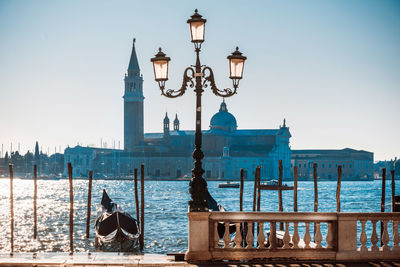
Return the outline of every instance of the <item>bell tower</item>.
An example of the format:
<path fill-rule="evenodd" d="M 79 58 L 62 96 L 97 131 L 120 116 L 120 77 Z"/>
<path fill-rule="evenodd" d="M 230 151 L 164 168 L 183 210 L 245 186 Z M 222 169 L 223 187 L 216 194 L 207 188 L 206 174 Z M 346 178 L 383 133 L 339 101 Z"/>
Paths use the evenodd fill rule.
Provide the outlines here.
<path fill-rule="evenodd" d="M 167 113 L 167 111 L 165 117 L 163 121 L 163 126 L 164 138 L 168 138 L 169 135 L 170 123 Z"/>
<path fill-rule="evenodd" d="M 173 123 L 174 123 L 174 131 L 179 131 L 179 127 L 180 123 L 178 118 L 176 113 L 176 116 Z"/>
<path fill-rule="evenodd" d="M 134 148 L 143 143 L 144 139 L 144 119 L 143 112 L 144 114 L 143 105 L 144 100 L 143 91 L 143 76 L 141 75 L 135 48 L 135 39 L 133 39 L 133 45 L 128 69 L 124 79 L 125 88 L 123 97 L 124 101 L 124 150 L 128 152 L 134 151 Z"/>

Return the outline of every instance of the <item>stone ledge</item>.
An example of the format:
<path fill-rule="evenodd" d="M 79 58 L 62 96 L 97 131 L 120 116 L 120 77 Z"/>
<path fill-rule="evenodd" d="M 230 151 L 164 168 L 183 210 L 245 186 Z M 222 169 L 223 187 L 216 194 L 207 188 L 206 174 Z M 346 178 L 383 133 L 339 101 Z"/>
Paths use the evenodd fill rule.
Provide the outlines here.
<path fill-rule="evenodd" d="M 67 253 L 38 253 L 35 260 L 32 253 L 17 253 L 12 257 L 7 253 L 0 253 L 0 266 L 21 267 L 44 267 L 95 266 L 108 266 L 131 267 L 135 266 L 156 267 L 191 267 L 202 266 L 240 267 L 244 266 L 253 267 L 279 267 L 306 266 L 342 266 L 350 267 L 373 266 L 400 266 L 400 259 L 396 259 L 395 262 L 386 260 L 359 261 L 355 258 L 346 261 L 330 260 L 318 260 L 270 259 L 258 259 L 250 261 L 218 261 L 180 262 L 176 262 L 172 261 L 173 257 L 169 257 L 165 255 L 153 254 L 137 254 L 111 253 L 95 252 L 91 254 L 85 253 L 75 253 L 72 257 Z"/>

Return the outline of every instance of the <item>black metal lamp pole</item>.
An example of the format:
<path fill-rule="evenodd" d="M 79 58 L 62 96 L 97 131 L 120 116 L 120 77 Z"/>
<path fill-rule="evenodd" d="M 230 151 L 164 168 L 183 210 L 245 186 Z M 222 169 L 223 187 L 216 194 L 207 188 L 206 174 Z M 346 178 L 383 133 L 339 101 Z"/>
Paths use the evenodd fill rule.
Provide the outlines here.
<path fill-rule="evenodd" d="M 165 89 L 165 83 L 168 79 L 168 65 L 170 58 L 163 53 L 160 48 L 158 53 L 151 60 L 153 63 L 155 78 L 159 85 L 162 95 L 170 98 L 174 98 L 183 95 L 188 87 L 193 88 L 196 94 L 196 120 L 195 143 L 195 148 L 193 153 L 194 165 L 192 172 L 192 177 L 189 185 L 190 187 L 189 191 L 191 196 L 189 203 L 189 208 L 190 212 L 198 212 L 209 211 L 206 199 L 207 193 L 207 184 L 203 177 L 204 171 L 202 167 L 202 161 L 204 155 L 201 149 L 202 145 L 201 118 L 201 99 L 203 88 L 210 86 L 214 94 L 223 97 L 228 97 L 236 94 L 239 82 L 242 77 L 245 58 L 239 51 L 237 47 L 235 52 L 228 56 L 230 68 L 230 77 L 233 81 L 233 89 L 228 88 L 221 90 L 216 87 L 212 70 L 210 67 L 201 65 L 199 56 L 202 42 L 204 42 L 204 31 L 206 20 L 200 15 L 196 8 L 195 12 L 187 22 L 190 24 L 191 35 L 191 39 L 195 46 L 196 58 L 196 65 L 188 67 L 184 72 L 182 85 L 180 89 L 176 90 L 170 89 Z"/>

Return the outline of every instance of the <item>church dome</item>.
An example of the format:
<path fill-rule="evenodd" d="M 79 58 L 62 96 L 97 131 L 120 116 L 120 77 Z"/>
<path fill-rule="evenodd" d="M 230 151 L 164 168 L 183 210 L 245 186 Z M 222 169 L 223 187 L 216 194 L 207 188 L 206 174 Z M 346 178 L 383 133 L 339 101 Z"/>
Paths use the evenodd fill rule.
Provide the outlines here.
<path fill-rule="evenodd" d="M 228 112 L 227 107 L 225 102 L 223 101 L 220 106 L 219 112 L 213 115 L 210 122 L 210 126 L 211 130 L 221 130 L 229 132 L 234 132 L 237 128 L 237 122 L 235 118 L 232 114 Z"/>

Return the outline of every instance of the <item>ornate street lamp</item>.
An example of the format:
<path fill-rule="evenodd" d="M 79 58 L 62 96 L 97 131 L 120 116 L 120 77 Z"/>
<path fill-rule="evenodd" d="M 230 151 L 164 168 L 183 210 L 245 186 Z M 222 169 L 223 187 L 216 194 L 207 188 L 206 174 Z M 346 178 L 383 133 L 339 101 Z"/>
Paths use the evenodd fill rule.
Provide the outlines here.
<path fill-rule="evenodd" d="M 155 79 L 158 83 L 162 94 L 167 97 L 172 98 L 178 97 L 184 94 L 188 87 L 193 88 L 196 94 L 196 120 L 195 143 L 195 148 L 193 153 L 194 163 L 194 168 L 192 171 L 192 178 L 189 185 L 190 187 L 189 191 L 191 195 L 191 200 L 189 202 L 189 209 L 191 212 L 204 211 L 209 211 L 206 199 L 207 193 L 207 184 L 203 177 L 204 171 L 202 167 L 202 161 L 204 155 L 201 149 L 202 144 L 201 121 L 201 96 L 204 88 L 210 87 L 213 93 L 218 96 L 225 97 L 229 97 L 236 94 L 239 82 L 242 77 L 244 65 L 246 58 L 238 49 L 228 56 L 230 71 L 230 77 L 233 82 L 233 89 L 227 88 L 221 90 L 217 88 L 215 84 L 213 72 L 210 67 L 200 64 L 199 54 L 201 49 L 201 45 L 204 41 L 204 36 L 206 19 L 203 19 L 196 9 L 195 12 L 187 22 L 190 26 L 191 40 L 194 43 L 196 55 L 196 64 L 185 69 L 183 76 L 183 80 L 181 88 L 177 90 L 165 88 L 165 83 L 168 79 L 168 64 L 170 59 L 159 47 L 159 51 L 151 61 L 153 64 Z"/>

